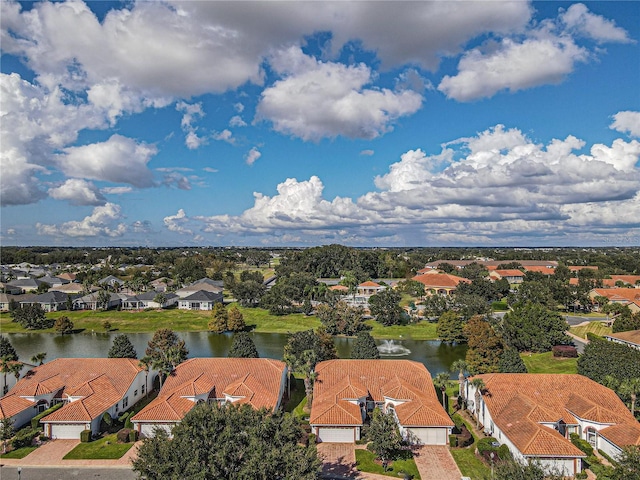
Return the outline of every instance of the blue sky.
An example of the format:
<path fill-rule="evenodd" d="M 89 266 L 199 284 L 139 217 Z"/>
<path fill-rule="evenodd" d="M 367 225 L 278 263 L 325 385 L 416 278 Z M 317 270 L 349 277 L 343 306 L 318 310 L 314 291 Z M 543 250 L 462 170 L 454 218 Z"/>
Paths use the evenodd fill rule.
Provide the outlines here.
<path fill-rule="evenodd" d="M 1 2 L 1 240 L 3 245 L 169 246 L 192 245 L 305 246 L 335 243 L 362 246 L 595 246 L 640 245 L 640 2 L 205 2 L 57 2 L 19 3 Z"/>

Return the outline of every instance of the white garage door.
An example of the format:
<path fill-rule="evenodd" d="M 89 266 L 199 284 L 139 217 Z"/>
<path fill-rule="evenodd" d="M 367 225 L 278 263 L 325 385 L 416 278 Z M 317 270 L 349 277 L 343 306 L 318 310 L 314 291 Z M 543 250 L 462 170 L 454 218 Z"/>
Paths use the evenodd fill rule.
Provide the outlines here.
<path fill-rule="evenodd" d="M 318 428 L 318 442 L 341 443 L 353 443 L 355 440 L 355 430 L 352 426 L 348 428 Z"/>
<path fill-rule="evenodd" d="M 141 434 L 146 437 L 150 438 L 154 436 L 154 430 L 157 428 L 161 428 L 168 432 L 167 433 L 171 434 L 171 430 L 174 426 L 174 424 L 163 424 L 152 423 L 148 424 L 141 424 Z"/>
<path fill-rule="evenodd" d="M 407 432 L 410 432 L 412 437 L 417 440 L 420 444 L 427 445 L 446 445 L 447 435 L 447 430 L 443 428 L 409 428 Z"/>
<path fill-rule="evenodd" d="M 86 428 L 86 424 L 51 424 L 51 433 L 52 437 L 59 439 L 69 439 L 80 440 L 80 433 Z"/>

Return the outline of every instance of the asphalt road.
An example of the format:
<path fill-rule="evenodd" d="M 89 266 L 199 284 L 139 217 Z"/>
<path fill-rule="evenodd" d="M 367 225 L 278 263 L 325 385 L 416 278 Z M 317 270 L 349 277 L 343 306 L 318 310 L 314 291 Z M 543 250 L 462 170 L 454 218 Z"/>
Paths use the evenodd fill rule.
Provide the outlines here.
<path fill-rule="evenodd" d="M 138 477 L 132 470 L 120 468 L 77 468 L 73 467 L 65 468 L 22 467 L 19 476 L 17 467 L 0 466 L 0 479 L 5 480 L 74 480 L 78 479 L 85 480 L 134 480 Z"/>

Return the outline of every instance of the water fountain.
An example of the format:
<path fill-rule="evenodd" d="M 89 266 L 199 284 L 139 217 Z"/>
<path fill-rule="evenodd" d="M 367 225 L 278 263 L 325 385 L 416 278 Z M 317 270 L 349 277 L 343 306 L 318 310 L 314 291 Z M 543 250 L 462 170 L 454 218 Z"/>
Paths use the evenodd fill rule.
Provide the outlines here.
<path fill-rule="evenodd" d="M 383 340 L 381 344 L 377 346 L 381 356 L 405 356 L 410 354 L 411 352 L 409 349 L 400 344 L 396 344 L 393 340 Z"/>

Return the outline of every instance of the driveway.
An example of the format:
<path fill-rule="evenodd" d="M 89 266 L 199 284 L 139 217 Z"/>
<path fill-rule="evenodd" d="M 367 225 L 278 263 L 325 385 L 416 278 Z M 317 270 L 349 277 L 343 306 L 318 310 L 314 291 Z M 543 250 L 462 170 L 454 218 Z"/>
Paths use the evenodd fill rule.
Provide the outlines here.
<path fill-rule="evenodd" d="M 417 448 L 414 452 L 414 458 L 422 479 L 453 480 L 460 480 L 461 473 L 451 454 L 447 446 L 424 445 Z"/>

